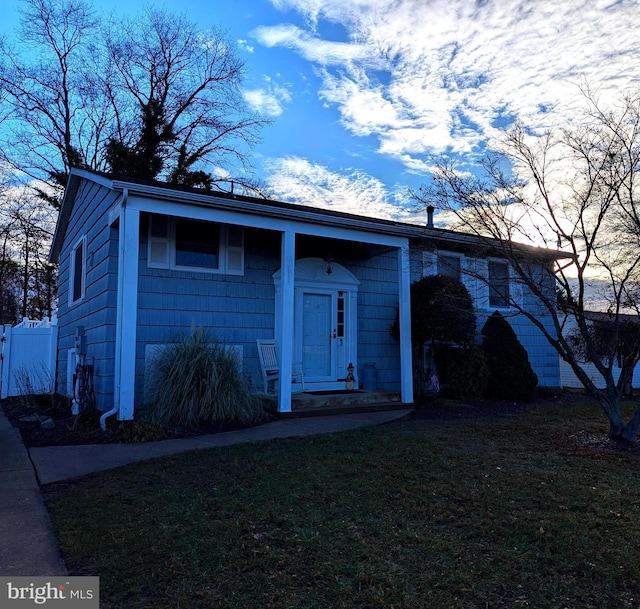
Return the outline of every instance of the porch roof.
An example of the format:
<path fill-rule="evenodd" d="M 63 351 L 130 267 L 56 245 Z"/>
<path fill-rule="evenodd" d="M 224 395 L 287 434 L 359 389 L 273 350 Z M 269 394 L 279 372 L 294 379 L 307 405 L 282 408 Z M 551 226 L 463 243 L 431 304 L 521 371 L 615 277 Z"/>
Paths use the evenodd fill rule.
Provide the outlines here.
<path fill-rule="evenodd" d="M 164 200 L 237 212 L 248 215 L 265 216 L 317 225 L 340 227 L 410 239 L 435 244 L 442 242 L 454 247 L 472 249 L 489 246 L 492 240 L 481 239 L 476 236 L 444 229 L 391 220 L 367 217 L 344 212 L 225 192 L 211 191 L 150 180 L 143 180 L 88 170 L 72 169 L 61 208 L 49 256 L 50 262 L 57 262 L 81 181 L 89 180 L 117 192 L 125 192 L 143 197 Z M 553 260 L 568 257 L 566 253 L 556 250 L 513 244 L 524 255 Z"/>

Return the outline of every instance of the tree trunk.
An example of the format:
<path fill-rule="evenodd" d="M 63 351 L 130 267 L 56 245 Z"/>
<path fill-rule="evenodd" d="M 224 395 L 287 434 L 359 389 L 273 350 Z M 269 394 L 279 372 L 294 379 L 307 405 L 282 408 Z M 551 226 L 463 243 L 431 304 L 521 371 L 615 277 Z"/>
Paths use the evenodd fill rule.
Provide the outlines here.
<path fill-rule="evenodd" d="M 597 395 L 598 400 L 610 423 L 609 436 L 613 439 L 619 439 L 630 442 L 635 442 L 640 428 L 640 403 L 638 406 L 634 415 L 626 425 L 623 420 L 620 406 L 621 396 L 618 394 L 605 391 L 601 391 Z"/>
<path fill-rule="evenodd" d="M 625 430 L 625 426 L 622 417 L 620 407 L 620 397 L 614 393 L 603 391 L 599 391 L 596 396 L 600 404 L 610 423 L 609 437 L 614 438 L 620 438 Z"/>
<path fill-rule="evenodd" d="M 625 427 L 621 435 L 622 438 L 627 441 L 632 442 L 636 441 L 637 434 L 640 430 L 640 403 L 636 409 L 635 414 Z"/>

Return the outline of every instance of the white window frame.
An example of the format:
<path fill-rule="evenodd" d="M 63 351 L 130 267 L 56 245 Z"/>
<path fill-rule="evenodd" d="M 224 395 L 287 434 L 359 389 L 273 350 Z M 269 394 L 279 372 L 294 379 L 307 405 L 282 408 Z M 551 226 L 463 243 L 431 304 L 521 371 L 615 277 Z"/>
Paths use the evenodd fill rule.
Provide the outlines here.
<path fill-rule="evenodd" d="M 489 309 L 507 310 L 510 309 L 513 295 L 512 278 L 511 266 L 507 260 L 495 258 L 487 258 L 487 284 L 488 292 L 487 299 Z M 501 304 L 499 305 L 491 303 L 492 288 L 491 273 L 491 263 L 506 266 L 507 287 L 506 304 Z"/>
<path fill-rule="evenodd" d="M 232 227 L 240 229 L 240 245 L 230 245 L 230 226 L 219 222 L 210 222 L 219 226 L 219 237 L 218 268 L 211 267 L 180 265 L 176 263 L 176 223 L 180 220 L 192 221 L 190 218 L 179 218 L 171 216 L 166 217 L 167 223 L 167 236 L 161 237 L 152 234 L 152 225 L 154 214 L 150 214 L 149 219 L 147 253 L 147 267 L 152 268 L 165 269 L 213 274 L 244 275 L 244 227 Z M 152 247 L 163 245 L 167 248 L 164 261 L 154 261 L 152 255 Z M 239 255 L 239 263 L 238 268 L 232 268 L 231 259 L 232 254 Z"/>
<path fill-rule="evenodd" d="M 86 234 L 79 238 L 71 249 L 69 269 L 69 279 L 68 302 L 70 307 L 75 306 L 84 301 L 86 293 L 87 256 L 87 243 Z M 80 276 L 80 294 L 78 298 L 74 300 L 74 294 L 76 286 L 75 280 L 76 276 L 76 251 L 81 247 L 82 249 L 82 256 L 81 260 L 82 268 Z"/>

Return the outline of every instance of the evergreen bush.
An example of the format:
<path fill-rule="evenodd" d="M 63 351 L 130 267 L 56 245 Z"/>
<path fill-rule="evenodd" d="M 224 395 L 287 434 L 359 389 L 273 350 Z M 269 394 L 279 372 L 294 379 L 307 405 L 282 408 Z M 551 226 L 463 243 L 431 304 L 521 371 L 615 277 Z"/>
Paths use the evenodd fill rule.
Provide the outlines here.
<path fill-rule="evenodd" d="M 440 274 L 427 276 L 411 284 L 411 326 L 413 350 L 414 396 L 418 400 L 430 395 L 428 388 L 431 375 L 434 371 L 429 356 L 425 361 L 425 355 L 430 353 L 435 346 L 457 346 L 463 349 L 471 348 L 474 342 L 476 329 L 476 317 L 472 299 L 464 284 L 456 278 Z M 399 322 L 397 313 L 396 318 L 390 329 L 390 334 L 395 340 L 399 340 Z M 440 381 L 445 370 L 436 364 L 437 370 Z"/>
<path fill-rule="evenodd" d="M 487 320 L 482 330 L 483 342 L 483 349 L 490 374 L 485 394 L 486 398 L 522 401 L 530 401 L 535 399 L 538 380 L 530 364 L 526 350 L 519 341 L 512 327 L 502 315 L 496 311 Z"/>
<path fill-rule="evenodd" d="M 486 388 L 490 371 L 487 366 L 482 348 L 476 345 L 466 348 L 461 348 L 442 344 L 434 346 L 434 357 L 443 394 L 447 398 L 464 400 L 475 399 L 481 399 Z"/>

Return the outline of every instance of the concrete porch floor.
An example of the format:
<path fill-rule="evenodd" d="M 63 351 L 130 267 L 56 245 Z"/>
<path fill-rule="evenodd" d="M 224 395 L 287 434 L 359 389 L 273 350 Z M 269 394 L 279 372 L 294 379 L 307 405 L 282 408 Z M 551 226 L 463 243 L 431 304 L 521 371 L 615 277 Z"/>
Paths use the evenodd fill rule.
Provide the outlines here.
<path fill-rule="evenodd" d="M 369 391 L 358 390 L 354 391 L 342 391 L 308 392 L 296 393 L 292 395 L 292 411 L 288 413 L 279 413 L 282 418 L 292 417 L 315 416 L 344 413 L 381 411 L 412 408 L 412 405 L 399 402 L 401 397 L 399 392 L 387 391 Z M 277 396 L 273 395 L 263 396 L 274 402 L 273 406 L 277 408 Z"/>

